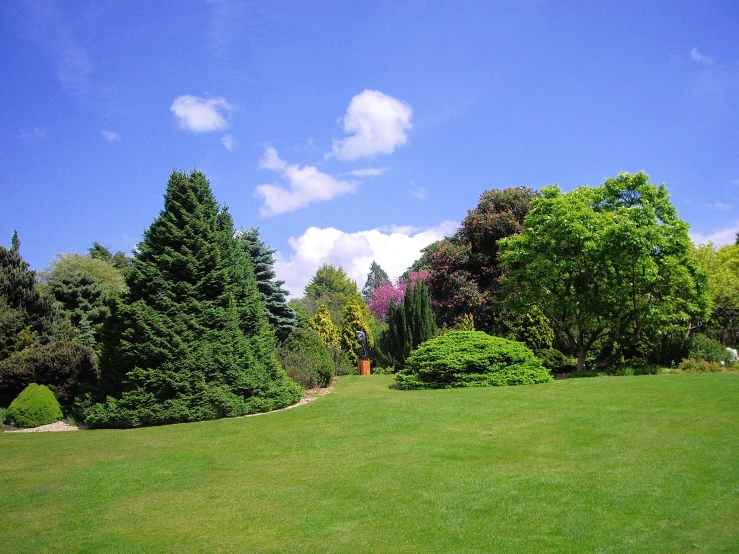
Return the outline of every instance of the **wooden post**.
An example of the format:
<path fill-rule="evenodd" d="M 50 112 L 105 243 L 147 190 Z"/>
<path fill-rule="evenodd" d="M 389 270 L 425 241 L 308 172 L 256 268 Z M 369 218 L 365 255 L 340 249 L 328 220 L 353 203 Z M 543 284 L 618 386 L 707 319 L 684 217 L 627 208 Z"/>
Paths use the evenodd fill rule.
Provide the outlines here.
<path fill-rule="evenodd" d="M 357 367 L 357 371 L 358 375 L 370 375 L 370 361 L 368 360 L 358 360 Z"/>

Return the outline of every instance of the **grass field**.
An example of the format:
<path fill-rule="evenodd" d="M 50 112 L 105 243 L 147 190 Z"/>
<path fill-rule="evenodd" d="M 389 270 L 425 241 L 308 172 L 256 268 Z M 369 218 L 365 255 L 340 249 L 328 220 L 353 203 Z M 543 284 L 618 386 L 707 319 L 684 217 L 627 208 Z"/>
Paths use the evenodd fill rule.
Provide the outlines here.
<path fill-rule="evenodd" d="M 423 391 L 390 391 L 391 376 L 342 377 L 333 393 L 296 409 L 255 417 L 125 431 L 93 431 L 70 433 L 0 434 L 0 552 L 542 552 L 739 552 L 739 373 L 578 379 L 525 387 Z"/>

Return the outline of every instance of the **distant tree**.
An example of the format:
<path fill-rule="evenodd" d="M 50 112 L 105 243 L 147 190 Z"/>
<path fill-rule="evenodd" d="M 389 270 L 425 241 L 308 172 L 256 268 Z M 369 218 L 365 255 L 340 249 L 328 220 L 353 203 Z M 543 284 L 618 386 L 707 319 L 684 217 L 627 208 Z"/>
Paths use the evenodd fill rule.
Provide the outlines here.
<path fill-rule="evenodd" d="M 399 279 L 394 283 L 387 282 L 376 290 L 373 297 L 368 306 L 369 310 L 379 322 L 387 323 L 390 306 L 391 303 L 402 304 L 405 296 L 405 292 L 409 281 L 415 284 L 418 280 L 428 280 L 430 273 L 427 269 L 422 271 L 408 273 L 405 278 Z"/>
<path fill-rule="evenodd" d="M 372 300 L 375 291 L 390 281 L 388 274 L 373 260 L 371 264 L 369 274 L 368 272 L 367 280 L 362 291 L 362 296 L 365 302 L 368 303 Z"/>
<path fill-rule="evenodd" d="M 234 237 L 233 223 L 227 211 L 219 208 L 204 175 L 198 171 L 187 174 L 176 171 L 170 175 L 163 209 L 144 235 L 126 278 L 128 291 L 114 304 L 101 361 L 101 402 L 86 406 L 85 417 L 89 424 L 100 427 L 130 427 L 219 418 L 284 407 L 297 401 L 302 395 L 302 388 L 288 377 L 277 361 L 273 333 L 269 326 L 250 261 Z"/>
<path fill-rule="evenodd" d="M 298 325 L 297 314 L 287 301 L 288 291 L 282 288 L 284 281 L 276 280 L 276 274 L 273 267 L 275 262 L 273 255 L 276 252 L 260 239 L 259 230 L 256 228 L 252 228 L 247 231 L 242 230 L 236 233 L 236 237 L 244 250 L 250 257 L 254 268 L 254 273 L 261 296 L 266 308 L 269 322 L 279 341 L 283 342 Z"/>
<path fill-rule="evenodd" d="M 338 328 L 342 325 L 345 306 L 350 299 L 359 295 L 356 282 L 350 279 L 342 267 L 336 267 L 330 264 L 322 264 L 305 289 L 305 294 L 301 301 L 310 317 L 316 314 L 319 306 L 326 305 L 331 315 L 332 320 Z"/>
<path fill-rule="evenodd" d="M 708 276 L 708 287 L 711 303 L 711 311 L 707 321 L 704 326 L 706 334 L 718 340 L 725 345 L 734 347 L 739 346 L 739 245 L 725 245 L 720 247 L 711 243 L 706 245 L 699 246 L 696 250 L 697 259 L 703 272 Z"/>
<path fill-rule="evenodd" d="M 51 293 L 61 306 L 63 312 L 70 320 L 77 331 L 75 339 L 88 346 L 95 346 L 101 339 L 100 333 L 104 322 L 110 314 L 108 300 L 111 294 L 119 294 L 125 291 L 126 287 L 122 271 L 113 266 L 110 261 L 102 257 L 85 256 L 75 253 L 59 254 L 49 267 L 40 274 L 46 284 L 46 290 Z"/>
<path fill-rule="evenodd" d="M 316 331 L 323 342 L 328 346 L 332 346 L 339 347 L 339 331 L 337 327 L 333 322 L 328 307 L 325 305 L 321 305 L 314 316 L 309 321 L 308 326 Z"/>
<path fill-rule="evenodd" d="M 122 271 L 130 266 L 133 260 L 133 259 L 120 250 L 113 254 L 106 247 L 95 241 L 92 247 L 88 249 L 88 257 L 104 261 L 109 263 L 114 267 Z"/>
<path fill-rule="evenodd" d="M 367 321 L 360 298 L 356 297 L 349 300 L 345 308 L 343 323 L 339 333 L 339 345 L 342 350 L 347 353 L 352 362 L 356 363 L 358 359 L 357 350 L 359 346 L 355 331 L 360 330 L 364 331 L 367 337 L 368 345 L 370 348 L 374 346 L 374 339 L 369 322 Z"/>
<path fill-rule="evenodd" d="M 23 260 L 19 252 L 20 242 L 17 233 L 14 233 L 11 243 L 11 250 L 0 245 L 0 296 L 3 300 L 8 326 L 1 332 L 9 340 L 16 341 L 6 336 L 12 333 L 11 326 L 18 332 L 24 331 L 26 339 L 31 332 L 37 341 L 42 344 L 61 338 L 65 338 L 68 328 L 65 320 L 52 296 L 42 291 L 38 285 L 35 271 L 30 270 L 28 263 Z M 21 343 L 27 342 L 24 338 L 19 337 Z"/>
<path fill-rule="evenodd" d="M 505 296 L 512 313 L 523 313 L 536 304 L 568 347 L 578 358 L 577 368 L 582 371 L 588 358 L 593 356 L 595 368 L 607 367 L 647 336 L 654 336 L 677 329 L 687 332 L 692 319 L 703 317 L 707 309 L 705 281 L 692 254 L 687 224 L 679 219 L 665 187 L 652 185 L 645 173 L 634 174 L 622 173 L 617 177 L 608 179 L 598 188 L 581 187 L 563 194 L 557 186 L 546 187 L 539 198 L 533 199 L 521 233 L 498 242 L 506 272 Z"/>
<path fill-rule="evenodd" d="M 488 332 L 501 331 L 505 326 L 501 316 L 501 304 L 500 283 L 503 273 L 499 258 L 499 241 L 520 232 L 531 201 L 537 195 L 533 190 L 525 187 L 516 187 L 503 190 L 494 189 L 483 192 L 477 207 L 469 211 L 460 228 L 454 235 L 432 244 L 426 248 L 420 264 L 431 268 L 431 273 L 428 283 L 434 312 L 441 322 L 450 327 L 455 327 L 462 316 L 468 313 L 472 314 L 478 329 Z"/>
<path fill-rule="evenodd" d="M 310 317 L 300 299 L 291 299 L 288 303 L 291 308 L 295 311 L 296 315 L 296 319 L 297 327 L 302 328 L 307 328 Z"/>

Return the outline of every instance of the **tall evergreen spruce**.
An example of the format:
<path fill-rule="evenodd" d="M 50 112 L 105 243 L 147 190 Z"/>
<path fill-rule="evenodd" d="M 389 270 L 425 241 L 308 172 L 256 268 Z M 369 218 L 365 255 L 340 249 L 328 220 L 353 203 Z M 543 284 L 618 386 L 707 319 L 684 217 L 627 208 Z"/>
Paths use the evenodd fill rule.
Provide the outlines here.
<path fill-rule="evenodd" d="M 280 408 L 296 402 L 302 395 L 301 387 L 288 378 L 275 357 L 274 340 L 258 290 L 250 261 L 234 238 L 233 223 L 227 211 L 219 208 L 204 175 L 196 170 L 189 174 L 174 171 L 169 179 L 163 209 L 144 235 L 126 278 L 128 290 L 112 307 L 101 363 L 101 396 L 107 396 L 105 402 L 91 403 L 85 410 L 86 422 L 96 427 L 130 427 L 212 419 Z"/>
<path fill-rule="evenodd" d="M 273 255 L 276 252 L 260 239 L 258 228 L 251 228 L 250 230 L 237 232 L 236 236 L 251 259 L 258 288 L 266 308 L 269 322 L 280 342 L 284 342 L 289 335 L 298 325 L 297 315 L 295 311 L 288 303 L 286 299 L 288 291 L 282 288 L 284 281 L 274 279 L 276 275 L 273 267 L 275 262 Z"/>

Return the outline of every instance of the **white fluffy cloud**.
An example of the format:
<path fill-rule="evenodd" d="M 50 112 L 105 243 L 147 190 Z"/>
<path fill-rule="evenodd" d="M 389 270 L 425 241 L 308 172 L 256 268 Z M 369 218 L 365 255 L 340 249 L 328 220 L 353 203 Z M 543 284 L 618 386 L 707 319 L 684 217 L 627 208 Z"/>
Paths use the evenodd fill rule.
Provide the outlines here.
<path fill-rule="evenodd" d="M 739 223 L 733 227 L 716 231 L 711 234 L 706 235 L 699 233 L 690 232 L 690 237 L 695 244 L 706 244 L 709 242 L 719 245 L 730 244 L 734 244 L 736 240 L 737 234 L 739 231 Z"/>
<path fill-rule="evenodd" d="M 202 98 L 183 94 L 175 99 L 170 109 L 176 117 L 180 127 L 197 133 L 202 132 L 209 132 L 227 128 L 229 124 L 224 117 L 222 111 L 227 113 L 235 109 L 223 98 Z"/>
<path fill-rule="evenodd" d="M 231 134 L 227 134 L 222 137 L 221 141 L 224 147 L 230 152 L 238 148 L 239 143 Z"/>
<path fill-rule="evenodd" d="M 693 61 L 704 64 L 709 65 L 713 63 L 713 58 L 709 56 L 700 53 L 697 48 L 693 48 L 690 53 L 690 56 Z"/>
<path fill-rule="evenodd" d="M 118 141 L 121 139 L 120 135 L 112 131 L 108 130 L 103 130 L 101 133 L 105 141 L 112 142 Z"/>
<path fill-rule="evenodd" d="M 266 216 L 297 210 L 317 201 L 326 201 L 341 195 L 356 192 L 357 182 L 340 180 L 321 172 L 315 166 L 305 166 L 301 167 L 297 164 L 289 164 L 280 158 L 276 150 L 269 146 L 260 162 L 260 168 L 272 170 L 287 180 L 287 187 L 270 184 L 260 184 L 255 187 L 255 196 L 263 198 L 264 204 L 260 209 L 261 215 Z"/>
<path fill-rule="evenodd" d="M 310 227 L 298 238 L 290 238 L 289 243 L 293 251 L 288 257 L 276 252 L 275 270 L 279 279 L 285 280 L 285 286 L 294 297 L 301 297 L 306 286 L 321 264 L 328 263 L 343 267 L 349 276 L 357 282 L 359 289 L 364 285 L 372 261 L 379 263 L 392 279 L 402 274 L 412 262 L 419 258 L 421 249 L 429 244 L 455 232 L 458 227 L 458 223 L 446 221 L 437 226 L 423 231 L 406 227 L 396 227 L 386 230 L 377 229 L 352 233 L 347 233 L 331 227 L 327 228 Z"/>
<path fill-rule="evenodd" d="M 343 118 L 343 128 L 350 136 L 342 140 L 334 140 L 332 152 L 327 157 L 334 156 L 342 160 L 352 161 L 364 157 L 392 153 L 396 147 L 405 144 L 407 140 L 406 132 L 412 128 L 411 119 L 413 112 L 411 106 L 397 99 L 375 90 L 365 90 L 352 99 Z"/>

